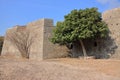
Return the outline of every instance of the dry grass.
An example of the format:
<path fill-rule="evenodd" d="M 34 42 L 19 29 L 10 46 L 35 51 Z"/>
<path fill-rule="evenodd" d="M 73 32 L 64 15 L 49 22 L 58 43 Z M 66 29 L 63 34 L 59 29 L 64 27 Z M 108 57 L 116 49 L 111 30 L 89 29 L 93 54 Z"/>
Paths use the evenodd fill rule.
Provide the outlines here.
<path fill-rule="evenodd" d="M 87 59 L 89 60 L 75 59 L 66 58 L 58 59 L 51 59 L 43 61 L 27 60 L 23 59 L 19 59 L 3 58 L 0 57 L 0 80 L 120 80 L 120 60 L 99 60 Z"/>
<path fill-rule="evenodd" d="M 100 72 L 104 73 L 108 75 L 119 77 L 120 77 L 120 60 L 116 60 L 106 59 L 85 59 L 87 60 L 81 59 L 83 60 L 72 58 L 73 59 L 69 58 L 64 58 L 60 59 L 56 60 L 58 59 L 51 59 L 54 61 L 58 61 L 62 63 L 71 65 L 75 67 L 76 67 L 76 66 L 81 68 L 81 67 L 93 69 Z"/>

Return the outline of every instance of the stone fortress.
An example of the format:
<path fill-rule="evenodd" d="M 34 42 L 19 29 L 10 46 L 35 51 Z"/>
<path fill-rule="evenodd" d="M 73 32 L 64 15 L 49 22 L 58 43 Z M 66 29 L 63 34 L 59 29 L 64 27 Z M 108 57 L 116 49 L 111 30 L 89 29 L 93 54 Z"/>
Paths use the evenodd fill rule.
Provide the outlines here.
<path fill-rule="evenodd" d="M 60 57 L 67 56 L 69 51 L 66 46 L 61 46 L 54 44 L 51 43 L 50 40 L 49 40 L 52 35 L 52 31 L 55 27 L 53 25 L 53 20 L 51 19 L 43 19 L 33 22 L 29 23 L 25 26 L 16 26 L 12 28 L 7 30 L 6 34 L 2 51 L 1 55 L 5 56 L 6 55 L 18 57 L 18 58 L 21 57 L 20 53 L 13 45 L 8 39 L 7 41 L 7 34 L 8 36 L 10 32 L 13 31 L 26 30 L 30 30 L 31 34 L 31 35 L 36 34 L 35 40 L 31 47 L 30 54 L 30 59 L 39 59 L 41 60 L 51 58 L 55 58 Z M 110 56 L 112 58 L 116 58 L 120 59 L 120 14 L 119 16 L 120 12 L 120 8 L 116 8 L 112 10 L 109 10 L 103 13 L 102 16 L 103 20 L 107 23 L 110 31 L 110 34 L 108 38 L 106 38 L 99 48 L 103 51 L 97 53 L 100 53 L 98 54 L 103 53 L 104 55 L 106 54 Z"/>
<path fill-rule="evenodd" d="M 22 57 L 20 53 L 16 47 L 14 47 L 14 45 L 7 39 L 7 35 L 8 35 L 13 31 L 29 30 L 32 36 L 33 34 L 35 37 L 33 44 L 31 45 L 30 56 L 29 55 L 30 59 L 39 59 L 41 60 L 49 58 L 53 58 L 60 57 L 67 55 L 67 48 L 62 46 L 61 48 L 61 46 L 52 44 L 49 39 L 51 36 L 52 31 L 55 27 L 53 25 L 53 20 L 49 19 L 42 19 L 29 23 L 25 26 L 16 26 L 12 28 L 7 30 L 5 38 L 3 47 L 2 51 L 2 55 L 5 56 L 5 55 L 19 58 Z"/>

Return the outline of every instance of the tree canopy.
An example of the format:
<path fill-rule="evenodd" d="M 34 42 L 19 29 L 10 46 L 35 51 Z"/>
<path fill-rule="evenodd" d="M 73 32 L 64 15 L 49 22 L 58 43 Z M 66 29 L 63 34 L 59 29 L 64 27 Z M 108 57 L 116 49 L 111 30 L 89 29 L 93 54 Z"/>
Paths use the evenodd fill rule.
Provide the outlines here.
<path fill-rule="evenodd" d="M 78 42 L 78 40 L 81 45 L 84 56 L 84 57 L 87 56 L 86 50 L 83 42 L 84 39 L 93 39 L 102 38 L 106 37 L 108 32 L 108 28 L 106 23 L 102 21 L 102 17 L 100 11 L 99 13 L 97 8 L 85 8 L 87 9 L 83 9 L 77 10 L 78 9 L 73 10 L 68 14 L 64 16 L 64 21 L 62 22 L 57 22 L 56 28 L 53 32 L 53 36 L 51 40 L 53 43 L 57 43 L 63 45 L 65 44 L 66 45 L 70 43 Z"/>
<path fill-rule="evenodd" d="M 96 8 L 88 8 L 84 9 L 76 10 L 76 9 L 71 11 L 70 13 L 64 16 L 64 21 L 62 22 L 57 22 L 56 28 L 53 32 L 52 42 L 55 43 L 61 44 L 72 43 L 73 41 L 86 39 L 90 38 L 88 39 L 95 39 L 99 37 L 100 38 L 106 37 L 107 31 L 108 33 L 108 28 L 105 22 L 102 21 L 101 13 L 97 11 L 99 10 Z"/>

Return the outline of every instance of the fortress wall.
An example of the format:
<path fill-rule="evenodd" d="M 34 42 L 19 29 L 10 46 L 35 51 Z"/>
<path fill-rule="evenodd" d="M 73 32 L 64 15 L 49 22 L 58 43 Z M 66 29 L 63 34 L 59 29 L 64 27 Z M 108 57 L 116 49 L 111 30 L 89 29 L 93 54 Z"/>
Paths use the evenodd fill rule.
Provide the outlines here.
<path fill-rule="evenodd" d="M 15 33 L 18 29 L 18 26 L 16 26 L 12 28 L 7 30 L 6 33 L 4 40 L 4 42 L 1 55 L 4 56 L 9 56 L 19 58 L 21 58 L 21 55 L 17 48 L 12 44 L 14 43 L 10 43 L 12 42 L 8 39 L 8 37 L 10 34 L 10 33 L 15 31 Z"/>
<path fill-rule="evenodd" d="M 49 19 L 42 19 L 29 23 L 25 26 L 17 26 L 10 29 L 9 28 L 6 34 L 4 43 L 2 53 L 2 55 L 10 55 L 16 57 L 21 57 L 21 54 L 15 46 L 7 39 L 11 32 L 16 31 L 14 32 L 25 31 L 29 33 L 31 38 L 33 38 L 33 42 L 30 49 L 30 54 L 29 58 L 32 59 L 37 59 L 41 60 L 51 58 L 64 56 L 68 54 L 67 49 L 65 46 L 53 45 L 55 44 L 51 43 L 49 39 L 51 38 L 52 34 L 52 30 L 54 29 L 53 24 L 53 20 Z"/>
<path fill-rule="evenodd" d="M 68 48 L 65 46 L 61 46 L 57 44 L 52 44 L 54 43 L 50 42 L 50 38 L 52 37 L 52 30 L 55 28 L 52 26 L 45 26 L 44 35 L 44 41 L 43 45 L 44 43 L 43 48 L 43 58 L 46 59 L 51 58 L 55 58 L 64 57 L 68 55 Z"/>
<path fill-rule="evenodd" d="M 68 54 L 67 52 L 67 48 L 65 46 L 63 47 L 64 46 L 54 45 L 51 41 L 50 43 L 50 39 L 52 35 L 52 30 L 54 29 L 53 24 L 53 20 L 49 19 L 43 19 L 36 21 L 28 24 L 27 27 L 29 31 L 30 29 L 31 35 L 35 36 L 35 40 L 32 46 L 31 47 L 30 59 L 42 59 L 40 60 L 45 59 L 51 58 L 64 56 Z"/>
<path fill-rule="evenodd" d="M 115 45 L 116 45 L 115 52 L 114 51 L 115 54 L 111 57 L 115 58 L 119 58 L 120 60 L 120 8 L 114 8 L 116 9 L 109 10 L 103 13 L 102 15 L 103 19 L 108 25 L 110 32 L 110 36 L 113 40 Z M 108 40 L 108 42 L 109 42 L 109 41 Z"/>
<path fill-rule="evenodd" d="M 30 32 L 32 37 L 34 38 L 33 42 L 31 46 L 30 55 L 30 59 L 37 59 L 42 60 L 43 58 L 43 40 L 44 26 L 44 19 L 40 19 L 42 20 L 35 21 L 27 24 L 27 28 Z"/>
<path fill-rule="evenodd" d="M 104 20 L 116 19 L 117 17 L 117 19 L 120 18 L 120 14 L 119 16 L 120 12 L 120 8 L 117 8 L 103 12 L 102 16 Z"/>

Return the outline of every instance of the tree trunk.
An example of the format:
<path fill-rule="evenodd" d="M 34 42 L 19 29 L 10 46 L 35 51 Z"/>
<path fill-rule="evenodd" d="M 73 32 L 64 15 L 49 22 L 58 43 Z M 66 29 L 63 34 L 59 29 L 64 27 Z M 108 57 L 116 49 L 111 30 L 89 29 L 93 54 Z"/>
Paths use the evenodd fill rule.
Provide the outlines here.
<path fill-rule="evenodd" d="M 82 40 L 80 40 L 80 42 L 82 49 L 84 57 L 84 60 L 87 56 L 87 55 L 85 47 Z"/>

